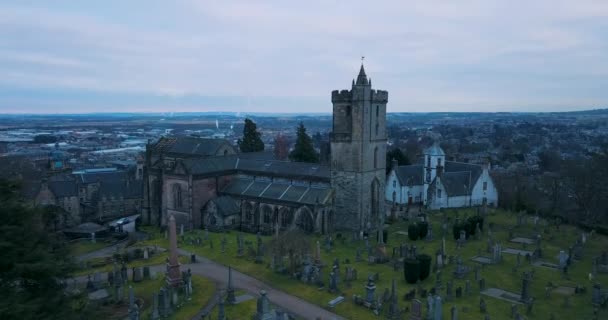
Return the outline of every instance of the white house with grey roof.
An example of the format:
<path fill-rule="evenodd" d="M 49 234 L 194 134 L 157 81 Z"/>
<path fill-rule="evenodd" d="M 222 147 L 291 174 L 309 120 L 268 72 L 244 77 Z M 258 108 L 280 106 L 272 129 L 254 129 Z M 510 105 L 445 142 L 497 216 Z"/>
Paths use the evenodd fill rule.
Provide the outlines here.
<path fill-rule="evenodd" d="M 489 173 L 489 165 L 480 165 L 450 161 L 445 161 L 445 154 L 439 145 L 435 144 L 425 150 L 423 163 L 398 167 L 395 162 L 387 177 L 386 194 L 386 200 L 390 203 L 394 203 L 398 205 L 424 205 L 431 209 L 462 207 L 481 205 L 485 204 L 496 207 L 498 200 L 498 196 L 496 188 Z"/>

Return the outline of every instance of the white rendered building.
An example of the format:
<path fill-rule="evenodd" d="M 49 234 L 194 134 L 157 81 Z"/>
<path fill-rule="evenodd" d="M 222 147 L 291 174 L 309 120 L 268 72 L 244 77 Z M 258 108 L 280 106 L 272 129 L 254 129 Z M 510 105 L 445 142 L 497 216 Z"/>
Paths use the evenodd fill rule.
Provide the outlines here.
<path fill-rule="evenodd" d="M 387 177 L 385 199 L 398 205 L 405 205 L 409 204 L 424 205 L 431 209 L 462 207 L 482 205 L 497 206 L 498 196 L 496 188 L 489 173 L 489 165 L 480 165 L 449 161 L 445 161 L 445 152 L 435 143 L 424 151 L 424 163 L 404 166 L 397 166 L 395 160 Z"/>

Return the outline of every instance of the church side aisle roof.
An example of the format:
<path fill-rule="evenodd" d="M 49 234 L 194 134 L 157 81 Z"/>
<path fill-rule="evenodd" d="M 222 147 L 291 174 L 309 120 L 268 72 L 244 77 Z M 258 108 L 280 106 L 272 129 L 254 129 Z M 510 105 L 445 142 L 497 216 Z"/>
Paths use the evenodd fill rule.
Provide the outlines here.
<path fill-rule="evenodd" d="M 284 183 L 261 181 L 254 181 L 251 179 L 239 178 L 233 180 L 219 192 L 222 194 L 237 197 L 242 197 L 257 198 L 272 201 L 314 205 L 318 203 L 323 204 L 328 201 L 331 190 L 329 187 L 311 187 L 307 186 L 291 185 Z"/>
<path fill-rule="evenodd" d="M 262 160 L 241 158 L 237 155 L 227 156 L 214 157 L 203 159 L 187 159 L 181 160 L 184 165 L 191 174 L 204 176 L 206 175 L 227 174 L 242 173 L 262 176 L 289 177 L 296 179 L 301 178 L 305 180 L 312 179 L 329 182 L 330 176 L 330 170 L 329 166 L 310 163 L 269 160 Z"/>
<path fill-rule="evenodd" d="M 214 156 L 222 146 L 229 145 L 229 141 L 222 139 L 214 139 L 194 137 L 181 136 L 179 137 L 162 137 L 158 142 L 151 146 L 153 152 L 179 154 L 193 156 Z"/>

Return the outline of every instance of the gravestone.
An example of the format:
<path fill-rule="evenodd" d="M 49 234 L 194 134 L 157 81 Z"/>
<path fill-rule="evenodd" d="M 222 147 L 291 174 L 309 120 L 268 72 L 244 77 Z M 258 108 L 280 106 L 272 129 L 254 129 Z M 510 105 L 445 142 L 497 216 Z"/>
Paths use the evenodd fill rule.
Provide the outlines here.
<path fill-rule="evenodd" d="M 434 305 L 434 299 L 432 295 L 429 295 L 427 298 L 427 319 L 428 319 L 432 320 L 434 315 L 433 309 Z"/>
<path fill-rule="evenodd" d="M 127 268 L 125 263 L 123 263 L 120 270 L 121 280 L 124 282 L 122 283 L 127 283 L 128 279 L 128 277 Z"/>
<path fill-rule="evenodd" d="M 146 280 L 150 280 L 151 276 L 150 278 L 150 267 L 148 266 L 144 266 L 143 269 L 143 279 Z"/>
<path fill-rule="evenodd" d="M 387 316 L 389 319 L 399 319 L 401 314 L 398 305 L 398 300 L 396 286 L 396 280 L 394 279 L 393 278 L 392 283 L 390 301 L 390 303 Z"/>
<path fill-rule="evenodd" d="M 132 286 L 129 286 L 129 306 L 128 310 L 129 314 L 129 319 L 132 320 L 139 320 L 139 310 L 138 306 L 135 302 L 135 300 L 134 291 Z"/>
<path fill-rule="evenodd" d="M 452 281 L 448 281 L 447 283 L 446 290 L 446 301 L 449 301 L 452 297 L 452 289 L 453 283 Z"/>
<path fill-rule="evenodd" d="M 433 305 L 434 315 L 433 320 L 441 320 L 442 318 L 442 300 L 440 296 L 439 295 L 435 295 L 437 296 L 434 296 L 434 307 Z"/>
<path fill-rule="evenodd" d="M 480 302 L 479 305 L 480 309 L 480 313 L 486 313 L 487 311 L 487 306 L 485 300 L 482 298 L 480 298 Z"/>
<path fill-rule="evenodd" d="M 336 273 L 332 271 L 329 276 L 329 291 L 333 293 L 337 292 L 338 290 L 337 275 Z"/>
<path fill-rule="evenodd" d="M 599 283 L 595 283 L 593 286 L 592 293 L 592 304 L 594 307 L 598 307 L 601 305 L 602 301 L 602 295 L 601 286 Z"/>
<path fill-rule="evenodd" d="M 275 318 L 270 308 L 269 300 L 268 300 L 266 291 L 261 289 L 260 293 L 260 297 L 257 301 L 257 306 L 256 313 L 253 318 L 255 320 L 274 320 Z"/>
<path fill-rule="evenodd" d="M 140 282 L 143 280 L 142 267 L 135 267 L 132 272 L 133 274 L 132 276 L 133 282 Z"/>
<path fill-rule="evenodd" d="M 456 298 L 461 298 L 462 296 L 462 287 L 458 286 L 460 287 L 457 287 L 455 293 L 456 291 Z"/>
<path fill-rule="evenodd" d="M 451 320 L 457 320 L 458 318 L 458 310 L 454 305 L 450 308 Z"/>
<path fill-rule="evenodd" d="M 372 276 L 369 276 L 367 285 L 365 286 L 366 292 L 366 296 L 365 301 L 371 304 L 375 302 L 375 294 L 376 286 L 373 280 Z"/>
<path fill-rule="evenodd" d="M 114 281 L 114 272 L 112 271 L 108 271 L 107 274 L 107 281 L 110 286 L 112 286 Z"/>
<path fill-rule="evenodd" d="M 527 303 L 530 301 L 530 291 L 529 287 L 530 283 L 530 274 L 526 272 L 523 274 L 522 283 L 521 298 L 520 298 L 522 302 Z"/>
<path fill-rule="evenodd" d="M 422 310 L 422 305 L 421 301 L 417 299 L 413 299 L 411 303 L 410 320 L 421 320 L 423 319 Z"/>
<path fill-rule="evenodd" d="M 159 308 L 159 296 L 158 294 L 154 292 L 152 295 L 153 299 L 152 298 L 153 302 L 151 316 L 151 320 L 156 320 L 160 319 Z"/>

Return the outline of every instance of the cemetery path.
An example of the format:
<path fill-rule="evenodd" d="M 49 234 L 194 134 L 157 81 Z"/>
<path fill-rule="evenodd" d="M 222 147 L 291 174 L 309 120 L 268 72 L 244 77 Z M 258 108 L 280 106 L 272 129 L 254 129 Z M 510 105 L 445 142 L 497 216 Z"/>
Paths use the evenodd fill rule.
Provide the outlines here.
<path fill-rule="evenodd" d="M 123 240 L 107 247 L 94 251 L 77 256 L 76 257 L 76 261 L 84 261 L 99 257 L 110 256 L 116 251 L 116 248 L 121 248 L 125 246 L 127 242 L 127 240 Z"/>
<path fill-rule="evenodd" d="M 246 290 L 251 294 L 258 296 L 260 290 L 265 290 L 270 301 L 274 304 L 304 319 L 314 319 L 319 318 L 324 320 L 345 319 L 331 312 L 311 303 L 280 290 L 276 289 L 269 285 L 257 279 L 233 269 L 232 272 L 233 284 L 235 288 Z M 184 268 L 190 268 L 193 274 L 201 275 L 217 282 L 223 289 L 227 288 L 228 271 L 227 267 L 204 257 L 197 255 L 197 263 L 184 265 Z M 179 249 L 180 253 L 189 256 L 191 253 L 187 251 Z"/>
<path fill-rule="evenodd" d="M 270 301 L 275 305 L 301 318 L 306 319 L 339 320 L 343 318 L 329 311 L 283 291 L 275 288 L 253 277 L 232 269 L 232 276 L 233 286 L 238 289 L 242 289 L 257 297 L 259 294 L 260 290 L 265 290 Z M 193 274 L 202 276 L 218 283 L 218 289 L 227 289 L 228 267 L 211 260 L 202 256 L 196 255 L 197 262 L 182 265 L 182 271 L 190 269 Z M 87 259 L 110 254 L 116 249 L 113 246 L 103 249 L 87 254 Z M 158 273 L 163 273 L 166 269 L 166 265 L 156 265 L 149 268 Z M 80 276 L 73 279 L 79 282 L 87 282 L 87 276 Z M 190 252 L 178 248 L 180 255 L 191 256 Z M 102 279 L 106 279 L 107 273 L 101 273 Z M 127 272 L 130 274 L 133 271 L 129 268 Z"/>

